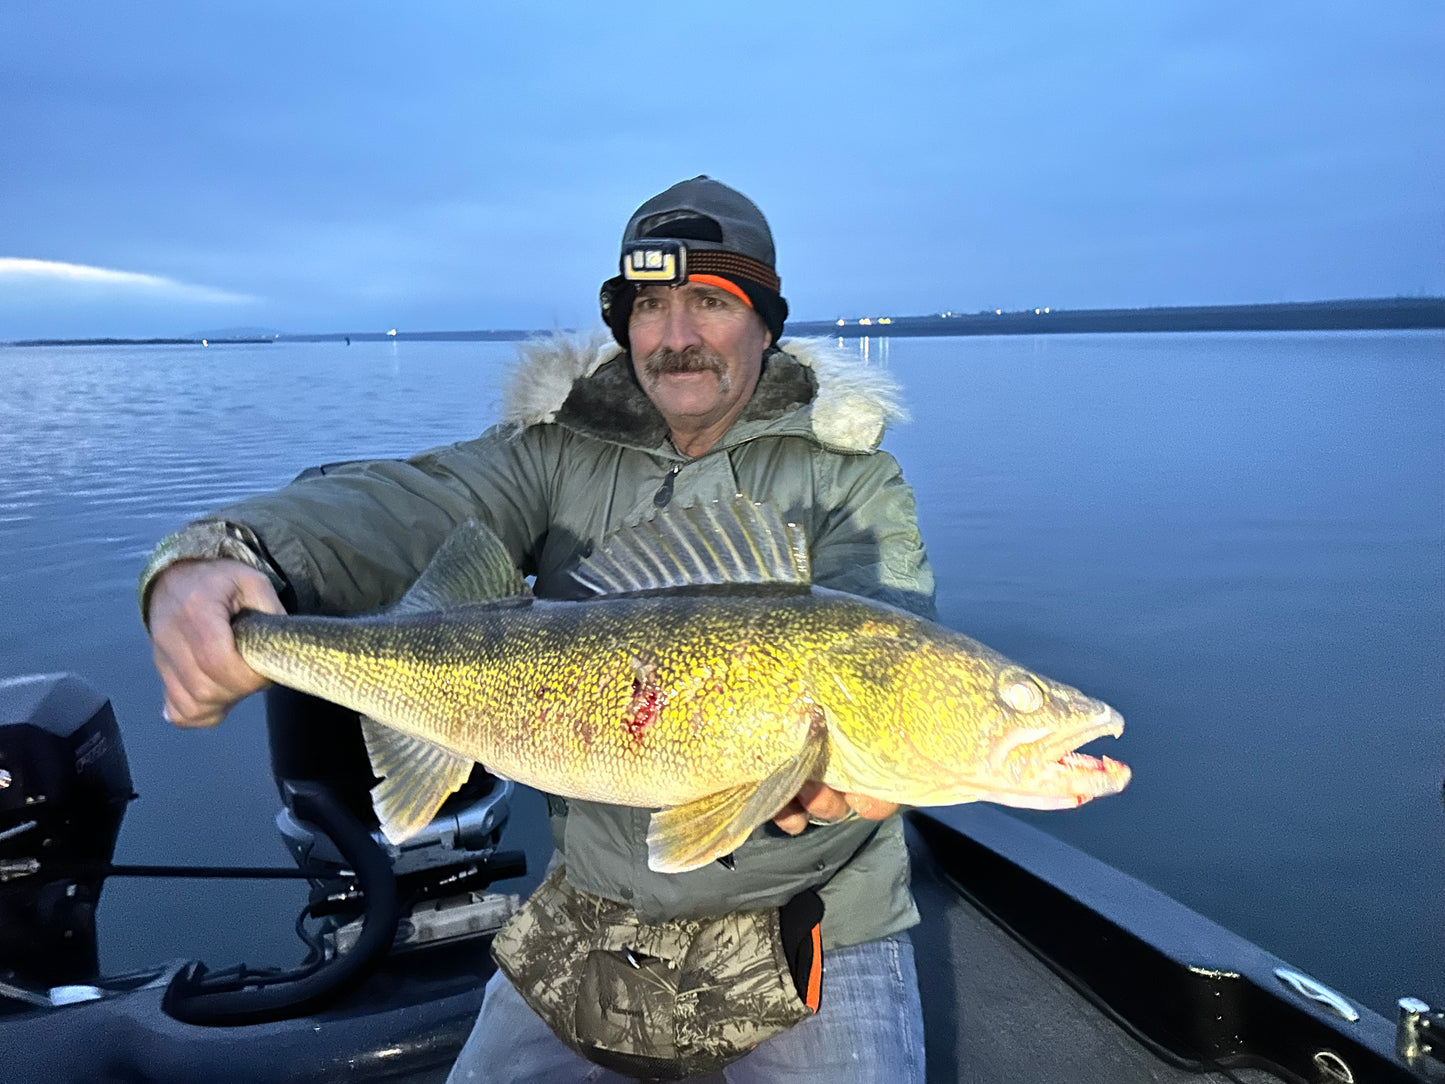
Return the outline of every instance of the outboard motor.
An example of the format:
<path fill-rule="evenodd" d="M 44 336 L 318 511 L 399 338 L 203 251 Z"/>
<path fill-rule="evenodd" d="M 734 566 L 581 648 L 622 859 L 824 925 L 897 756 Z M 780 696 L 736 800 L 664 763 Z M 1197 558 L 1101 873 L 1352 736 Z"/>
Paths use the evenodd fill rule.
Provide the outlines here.
<path fill-rule="evenodd" d="M 135 796 L 121 736 L 110 702 L 77 675 L 61 673 L 0 680 L 0 980 L 24 987 L 42 988 L 87 982 L 98 975 L 95 910 L 127 803 Z"/>
<path fill-rule="evenodd" d="M 160 1009 L 175 1019 L 198 1025 L 237 1025 L 276 1021 L 319 1011 L 353 991 L 394 952 L 484 936 L 500 927 L 518 906 L 518 896 L 484 891 L 492 882 L 525 874 L 524 854 L 497 850 L 514 786 L 479 769 L 422 833 L 399 848 L 380 835 L 368 798 L 372 777 L 356 714 L 277 686 L 268 693 L 268 717 L 275 774 L 284 804 L 277 824 L 313 893 L 296 926 L 311 951 L 296 970 L 213 969 L 198 960 L 170 970 Z M 0 680 L 0 1013 L 109 997 L 161 979 L 161 973 L 100 978 L 94 915 L 105 878 L 112 876 L 285 876 L 290 871 L 267 868 L 115 865 L 112 859 L 126 805 L 135 795 L 121 736 L 110 702 L 75 674 L 49 674 Z M 320 937 L 303 930 L 306 917 L 323 920 Z"/>

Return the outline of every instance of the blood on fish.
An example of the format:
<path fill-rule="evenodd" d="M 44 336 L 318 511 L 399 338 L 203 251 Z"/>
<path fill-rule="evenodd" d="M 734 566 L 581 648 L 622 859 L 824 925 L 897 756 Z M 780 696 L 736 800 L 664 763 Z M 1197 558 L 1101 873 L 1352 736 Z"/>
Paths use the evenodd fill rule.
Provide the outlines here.
<path fill-rule="evenodd" d="M 662 704 L 661 689 L 650 681 L 645 682 L 635 676 L 633 683 L 631 700 L 623 715 L 623 724 L 630 736 L 640 740 L 644 732 L 656 719 L 660 713 Z"/>

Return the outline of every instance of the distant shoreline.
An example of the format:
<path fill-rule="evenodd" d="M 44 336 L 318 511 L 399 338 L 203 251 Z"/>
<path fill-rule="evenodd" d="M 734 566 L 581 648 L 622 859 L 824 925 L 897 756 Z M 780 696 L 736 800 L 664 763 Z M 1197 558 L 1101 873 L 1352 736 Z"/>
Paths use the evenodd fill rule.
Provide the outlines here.
<path fill-rule="evenodd" d="M 1111 333 L 1445 329 L 1445 297 L 1362 299 L 1241 305 L 1189 306 L 1124 309 L 1035 309 L 1009 312 L 951 313 L 893 317 L 868 317 L 823 321 L 790 321 L 786 328 L 787 335 L 849 338 Z M 7 342 L 7 346 L 200 345 L 215 346 L 279 342 L 474 341 L 522 341 L 551 333 L 545 330 L 491 329 L 487 330 L 308 333 L 279 333 L 273 336 L 204 339 L 198 338 L 135 338 L 35 339 Z"/>
<path fill-rule="evenodd" d="M 846 338 L 1084 333 L 1371 330 L 1445 329 L 1445 298 L 1396 298 L 1234 305 L 1079 310 L 1035 309 L 1013 312 L 952 313 L 923 316 L 883 317 L 827 322 L 793 322 L 787 327 L 792 334 L 827 335 Z"/>
<path fill-rule="evenodd" d="M 0 345 L 20 347 L 43 346 L 92 346 L 115 345 L 215 345 L 257 343 L 270 343 L 278 340 L 278 336 L 225 339 L 179 338 L 173 337 L 133 338 L 36 339 L 10 341 Z"/>

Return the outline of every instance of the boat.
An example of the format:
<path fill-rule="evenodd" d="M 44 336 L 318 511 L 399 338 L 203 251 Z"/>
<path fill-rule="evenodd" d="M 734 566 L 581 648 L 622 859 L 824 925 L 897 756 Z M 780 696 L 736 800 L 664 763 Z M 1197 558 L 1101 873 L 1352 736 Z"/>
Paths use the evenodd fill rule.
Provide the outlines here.
<path fill-rule="evenodd" d="M 75 674 L 51 674 L 0 681 L 0 1078 L 8 1082 L 249 1080 L 284 1081 L 443 1081 L 479 1010 L 492 935 L 518 905 L 517 897 L 491 888 L 525 869 L 525 855 L 502 849 L 514 786 L 479 769 L 424 833 L 401 849 L 386 843 L 369 817 L 369 774 L 353 714 L 282 688 L 268 691 L 268 729 L 281 802 L 276 824 L 297 865 L 270 871 L 118 866 L 110 860 L 132 783 L 110 701 Z M 1165 895 L 996 808 L 979 804 L 906 814 L 921 923 L 913 932 L 923 1000 L 929 1081 L 1112 1083 L 1210 1081 L 1328 1083 L 1445 1081 L 1445 1014 L 1417 999 L 1401 998 L 1398 1020 L 1388 1020 Z M 104 880 L 123 875 L 299 877 L 311 883 L 310 897 L 297 927 L 309 951 L 300 967 L 279 973 L 172 960 L 127 975 L 98 975 L 93 924 Z"/>

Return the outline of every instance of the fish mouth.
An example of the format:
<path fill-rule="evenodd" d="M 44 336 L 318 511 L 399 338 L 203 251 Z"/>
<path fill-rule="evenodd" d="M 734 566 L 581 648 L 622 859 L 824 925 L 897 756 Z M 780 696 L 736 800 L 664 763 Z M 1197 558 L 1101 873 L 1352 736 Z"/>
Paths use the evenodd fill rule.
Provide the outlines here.
<path fill-rule="evenodd" d="M 1019 746 L 1030 760 L 1045 762 L 1060 760 L 1069 756 L 1090 759 L 1086 754 L 1076 753 L 1078 747 L 1098 738 L 1107 736 L 1117 738 L 1123 734 L 1124 721 L 1121 715 L 1109 705 L 1101 705 L 1098 712 L 1076 728 L 1051 731 L 1042 737 Z"/>
<path fill-rule="evenodd" d="M 1043 732 L 1036 730 L 1017 731 L 1005 737 L 993 758 L 996 769 L 980 786 L 979 798 L 1019 808 L 1047 809 L 1068 808 L 1123 790 L 1132 776 L 1128 766 L 1107 756 L 1097 757 L 1078 751 L 1078 747 L 1101 737 L 1121 737 L 1125 725 L 1122 716 L 1109 705 L 1101 705 L 1099 711 L 1077 727 Z"/>

